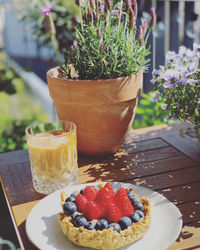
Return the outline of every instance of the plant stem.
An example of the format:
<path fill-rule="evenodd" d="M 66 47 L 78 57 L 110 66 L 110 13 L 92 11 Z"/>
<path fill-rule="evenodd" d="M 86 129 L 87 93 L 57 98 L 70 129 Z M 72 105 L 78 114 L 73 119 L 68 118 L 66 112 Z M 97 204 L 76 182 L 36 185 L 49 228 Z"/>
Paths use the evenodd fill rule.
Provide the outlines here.
<path fill-rule="evenodd" d="M 120 5 L 120 12 L 118 26 L 120 30 L 121 23 L 122 11 L 123 4 L 123 0 L 121 0 Z"/>

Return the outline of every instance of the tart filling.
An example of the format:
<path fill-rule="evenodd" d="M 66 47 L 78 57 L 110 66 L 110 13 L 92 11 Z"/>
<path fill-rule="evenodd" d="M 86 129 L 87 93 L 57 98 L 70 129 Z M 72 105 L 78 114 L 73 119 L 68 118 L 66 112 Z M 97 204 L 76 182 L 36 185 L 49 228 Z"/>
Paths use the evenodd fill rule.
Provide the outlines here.
<path fill-rule="evenodd" d="M 62 191 L 61 194 L 61 204 L 63 211 L 58 214 L 58 220 L 65 236 L 74 243 L 80 246 L 89 247 L 97 249 L 118 249 L 136 241 L 142 238 L 149 229 L 151 222 L 150 207 L 150 203 L 148 199 L 144 198 L 139 199 L 136 194 L 134 194 L 133 190 L 127 190 L 121 187 L 115 194 L 110 183 L 106 183 L 105 187 L 99 186 L 98 190 L 92 186 L 88 186 L 83 190 L 75 192 L 69 195 Z"/>

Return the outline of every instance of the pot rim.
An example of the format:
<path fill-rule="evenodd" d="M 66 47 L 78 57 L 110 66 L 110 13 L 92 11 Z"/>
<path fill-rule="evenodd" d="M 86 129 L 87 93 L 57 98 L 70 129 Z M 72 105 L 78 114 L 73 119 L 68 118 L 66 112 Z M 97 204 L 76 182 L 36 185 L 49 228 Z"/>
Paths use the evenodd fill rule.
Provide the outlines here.
<path fill-rule="evenodd" d="M 56 66 L 56 67 L 51 68 L 46 72 L 47 76 L 53 79 L 58 79 L 63 81 L 67 81 L 75 83 L 75 82 L 78 83 L 83 82 L 87 83 L 92 82 L 96 81 L 94 82 L 110 81 L 114 81 L 123 79 L 130 78 L 134 76 L 136 77 L 137 75 L 142 74 L 143 74 L 143 71 L 140 71 L 136 73 L 129 76 L 120 77 L 116 78 L 99 79 L 76 79 L 78 80 L 63 78 L 56 76 L 52 75 L 52 71 L 59 71 L 56 69 L 60 68 L 60 66 Z"/>

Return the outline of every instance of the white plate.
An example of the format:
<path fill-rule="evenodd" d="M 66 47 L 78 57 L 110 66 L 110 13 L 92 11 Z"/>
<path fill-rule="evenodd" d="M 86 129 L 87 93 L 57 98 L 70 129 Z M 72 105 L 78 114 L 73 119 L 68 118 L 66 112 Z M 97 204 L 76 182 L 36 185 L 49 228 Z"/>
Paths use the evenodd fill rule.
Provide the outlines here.
<path fill-rule="evenodd" d="M 119 187 L 132 188 L 140 197 L 144 197 L 149 199 L 151 203 L 152 215 L 152 222 L 149 230 L 142 239 L 121 249 L 132 250 L 162 250 L 167 248 L 176 240 L 180 233 L 182 226 L 182 217 L 180 212 L 176 206 L 163 196 L 152 190 L 139 186 L 133 185 L 128 183 L 112 182 L 114 188 L 118 189 Z M 34 245 L 43 250 L 85 250 L 90 248 L 83 248 L 77 246 L 64 237 L 63 233 L 57 220 L 57 214 L 62 210 L 60 206 L 60 190 L 59 190 L 47 196 L 37 203 L 30 212 L 26 221 L 26 229 L 27 235 Z M 75 190 L 79 190 L 88 185 L 97 185 L 101 183 L 88 183 L 69 187 L 62 189 L 69 194 Z"/>

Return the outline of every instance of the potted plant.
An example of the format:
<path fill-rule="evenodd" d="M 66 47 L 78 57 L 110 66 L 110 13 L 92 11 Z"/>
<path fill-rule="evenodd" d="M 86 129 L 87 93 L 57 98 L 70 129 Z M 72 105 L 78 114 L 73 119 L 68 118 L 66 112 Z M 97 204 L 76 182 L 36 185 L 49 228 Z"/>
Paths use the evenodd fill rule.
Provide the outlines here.
<path fill-rule="evenodd" d="M 183 46 L 179 47 L 179 52 L 177 53 L 171 51 L 167 52 L 165 60 L 165 66 L 160 66 L 158 70 L 153 70 L 152 74 L 153 76 L 152 81 L 153 85 L 153 89 L 156 91 L 156 95 L 159 100 L 160 96 L 165 103 L 163 106 L 168 117 L 177 120 L 187 120 L 191 121 L 194 125 L 196 135 L 200 143 L 200 60 L 200 45 L 193 43 L 193 50 L 187 48 Z"/>
<path fill-rule="evenodd" d="M 78 143 L 78 151 L 85 154 L 92 155 L 98 155 L 114 153 L 121 147 L 132 124 L 137 104 L 138 97 L 142 89 L 143 73 L 147 67 L 148 60 L 147 56 L 151 47 L 146 48 L 148 37 L 156 21 L 155 10 L 151 7 L 151 20 L 148 25 L 145 19 L 137 31 L 136 21 L 137 17 L 137 4 L 136 0 L 119 1 L 115 2 L 110 0 L 100 1 L 91 0 L 89 1 L 76 1 L 80 13 L 79 18 L 79 22 L 74 22 L 74 39 L 72 44 L 66 44 L 66 51 L 64 55 L 65 63 L 59 67 L 51 69 L 47 72 L 47 78 L 50 95 L 54 100 L 56 109 L 59 119 L 64 120 L 71 120 L 77 125 Z M 44 13 L 49 23 L 52 39 L 55 43 L 56 36 L 50 9 L 45 9 Z"/>

